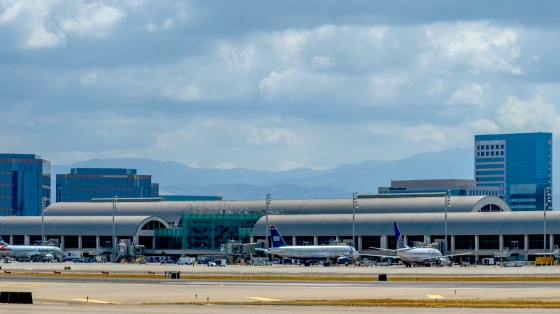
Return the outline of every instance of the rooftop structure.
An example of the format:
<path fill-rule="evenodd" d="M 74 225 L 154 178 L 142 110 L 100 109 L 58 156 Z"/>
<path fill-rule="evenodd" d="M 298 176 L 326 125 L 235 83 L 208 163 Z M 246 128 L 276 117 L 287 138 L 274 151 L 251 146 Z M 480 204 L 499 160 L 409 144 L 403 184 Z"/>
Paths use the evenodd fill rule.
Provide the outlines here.
<path fill-rule="evenodd" d="M 423 179 L 419 180 L 401 180 L 391 181 L 391 187 L 378 187 L 378 194 L 411 193 L 424 193 L 445 192 L 450 191 L 451 195 L 464 196 L 470 196 L 489 195 L 498 196 L 499 187 L 477 186 L 476 180 L 462 179 Z"/>

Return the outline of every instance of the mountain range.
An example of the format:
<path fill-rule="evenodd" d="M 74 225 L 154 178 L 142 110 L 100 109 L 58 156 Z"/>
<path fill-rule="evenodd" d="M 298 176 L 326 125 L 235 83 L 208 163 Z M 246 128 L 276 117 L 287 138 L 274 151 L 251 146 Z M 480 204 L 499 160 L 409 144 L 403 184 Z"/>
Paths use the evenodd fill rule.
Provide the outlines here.
<path fill-rule="evenodd" d="M 315 198 L 350 198 L 353 192 L 368 193 L 377 193 L 378 186 L 390 186 L 390 181 L 405 179 L 470 179 L 474 177 L 474 169 L 473 148 L 448 150 L 434 153 L 419 153 L 403 159 L 387 161 L 365 161 L 353 164 L 344 164 L 328 170 L 316 170 L 305 168 L 274 172 L 253 170 L 239 168 L 223 170 L 219 169 L 202 169 L 190 167 L 184 164 L 172 161 L 163 162 L 144 158 L 93 159 L 68 165 L 53 165 L 51 170 L 52 176 L 52 197 L 55 201 L 55 175 L 69 173 L 71 168 L 130 168 L 137 169 L 139 174 L 152 174 L 152 183 L 160 183 L 160 193 L 178 195 L 213 195 L 222 196 L 224 200 L 262 199 L 269 192 L 273 198 L 282 199 Z"/>

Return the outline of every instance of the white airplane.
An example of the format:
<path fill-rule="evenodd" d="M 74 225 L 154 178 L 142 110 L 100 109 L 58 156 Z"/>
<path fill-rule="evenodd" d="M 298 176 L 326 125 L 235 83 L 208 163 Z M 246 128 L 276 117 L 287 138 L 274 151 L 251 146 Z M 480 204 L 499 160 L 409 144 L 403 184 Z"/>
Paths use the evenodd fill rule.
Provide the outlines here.
<path fill-rule="evenodd" d="M 470 255 L 472 252 L 450 255 L 443 255 L 439 250 L 432 248 L 414 247 L 410 247 L 406 245 L 398 227 L 397 222 L 394 222 L 395 232 L 395 236 L 397 240 L 397 249 L 393 250 L 380 248 L 373 248 L 376 249 L 395 252 L 398 258 L 400 258 L 404 263 L 406 267 L 412 267 L 412 264 L 418 263 L 425 264 L 436 263 L 434 264 L 444 266 L 449 264 L 449 258 L 454 256 L 465 255 Z M 388 257 L 387 255 L 382 257 Z"/>
<path fill-rule="evenodd" d="M 357 258 L 361 255 L 352 246 L 346 245 L 332 245 L 310 246 L 288 246 L 283 239 L 275 226 L 270 225 L 270 229 L 272 241 L 272 247 L 269 249 L 255 249 L 270 254 L 277 255 L 282 257 L 305 261 L 307 265 L 310 261 L 325 260 L 328 258 L 343 257 Z"/>
<path fill-rule="evenodd" d="M 43 256 L 50 259 L 54 259 L 54 255 L 59 255 L 62 251 L 60 248 L 52 246 L 16 246 L 10 245 L 4 242 L 0 236 L 0 256 L 9 257 L 13 257 L 17 258 L 24 257 L 31 258 L 37 256 Z"/>

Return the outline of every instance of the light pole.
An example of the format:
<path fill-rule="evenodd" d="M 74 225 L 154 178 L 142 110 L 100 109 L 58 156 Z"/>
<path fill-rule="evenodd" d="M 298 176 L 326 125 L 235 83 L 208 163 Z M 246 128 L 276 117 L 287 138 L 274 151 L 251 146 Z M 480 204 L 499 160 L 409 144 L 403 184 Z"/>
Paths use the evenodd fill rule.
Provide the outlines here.
<path fill-rule="evenodd" d="M 45 240 L 44 223 L 44 214 L 46 210 L 45 204 L 46 206 L 46 197 L 43 197 L 42 200 L 42 230 L 41 245 L 45 245 Z"/>
<path fill-rule="evenodd" d="M 266 238 L 266 249 L 270 248 L 269 247 L 269 232 L 270 230 L 268 222 L 268 214 L 271 208 L 271 199 L 270 194 L 266 194 L 266 228 L 265 232 Z"/>
<path fill-rule="evenodd" d="M 448 208 L 450 208 L 451 207 L 450 202 L 450 190 L 448 190 L 446 194 L 445 203 L 445 255 L 448 255 L 448 244 L 447 225 L 447 216 Z"/>
<path fill-rule="evenodd" d="M 115 258 L 118 256 L 116 256 L 117 252 L 116 241 L 115 220 L 115 213 L 117 209 L 117 200 L 118 196 L 116 194 L 113 198 L 113 202 L 112 219 L 112 225 L 113 229 L 112 236 L 113 250 Z"/>
<path fill-rule="evenodd" d="M 358 210 L 358 192 L 354 192 L 356 193 L 353 193 L 353 215 L 352 234 L 353 240 L 352 244 L 354 248 L 356 248 L 355 235 L 355 212 L 357 208 Z"/>
<path fill-rule="evenodd" d="M 548 206 L 551 202 L 551 200 L 550 187 L 546 187 L 546 188 L 544 191 L 544 211 L 543 209 L 544 215 L 544 251 L 546 254 L 547 249 L 546 230 L 546 213 Z"/>

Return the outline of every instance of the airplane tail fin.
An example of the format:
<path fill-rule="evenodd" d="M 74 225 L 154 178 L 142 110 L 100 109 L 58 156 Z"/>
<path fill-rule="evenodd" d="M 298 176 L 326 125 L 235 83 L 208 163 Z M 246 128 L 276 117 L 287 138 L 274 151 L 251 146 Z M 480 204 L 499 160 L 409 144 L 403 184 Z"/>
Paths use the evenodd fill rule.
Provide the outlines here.
<path fill-rule="evenodd" d="M 2 246 L 9 245 L 5 242 L 4 241 L 0 235 L 0 246 Z"/>
<path fill-rule="evenodd" d="M 279 232 L 274 225 L 270 225 L 270 230 L 272 241 L 272 247 L 280 247 L 287 246 L 287 245 L 283 239 Z"/>
<path fill-rule="evenodd" d="M 395 234 L 396 244 L 396 248 L 399 249 L 408 248 L 408 247 L 404 242 L 404 237 L 401 235 L 397 222 L 394 222 Z"/>

